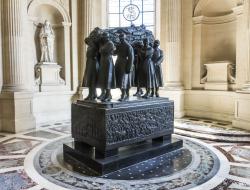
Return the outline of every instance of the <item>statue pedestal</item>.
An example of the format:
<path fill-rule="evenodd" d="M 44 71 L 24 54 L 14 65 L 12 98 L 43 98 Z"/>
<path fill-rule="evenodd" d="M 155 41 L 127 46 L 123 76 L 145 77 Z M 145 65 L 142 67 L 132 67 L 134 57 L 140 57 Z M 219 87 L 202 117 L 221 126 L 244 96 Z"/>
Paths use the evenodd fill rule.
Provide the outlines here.
<path fill-rule="evenodd" d="M 80 101 L 72 104 L 72 136 L 74 139 L 73 143 L 64 144 L 64 160 L 76 167 L 76 164 L 84 164 L 93 169 L 98 173 L 102 175 L 157 156 L 164 154 L 182 147 L 182 141 L 178 140 L 172 140 L 171 135 L 173 133 L 174 121 L 174 103 L 165 98 L 139 99 L 135 98 L 125 102 L 111 102 L 107 103 L 91 101 Z"/>
<path fill-rule="evenodd" d="M 39 87 L 39 91 L 47 91 L 64 90 L 65 85 L 65 81 L 60 77 L 60 72 L 62 67 L 56 63 L 46 62 L 41 62 L 35 66 L 36 79 L 36 83 Z"/>
<path fill-rule="evenodd" d="M 233 78 L 233 76 L 231 76 L 230 65 L 232 65 L 231 63 L 226 61 L 221 61 L 223 62 L 214 62 L 207 64 L 205 64 L 207 71 L 207 73 L 205 87 L 206 90 L 219 90 L 226 91 L 229 89 L 229 85 Z"/>

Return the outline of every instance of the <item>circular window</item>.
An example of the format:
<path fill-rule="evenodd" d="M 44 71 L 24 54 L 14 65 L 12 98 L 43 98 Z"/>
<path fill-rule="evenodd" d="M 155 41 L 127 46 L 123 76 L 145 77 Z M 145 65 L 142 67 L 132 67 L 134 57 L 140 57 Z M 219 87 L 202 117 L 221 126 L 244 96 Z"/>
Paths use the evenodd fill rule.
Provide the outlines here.
<path fill-rule="evenodd" d="M 133 4 L 130 4 L 126 6 L 123 11 L 123 17 L 128 21 L 134 21 L 139 17 L 140 11 L 138 6 Z"/>

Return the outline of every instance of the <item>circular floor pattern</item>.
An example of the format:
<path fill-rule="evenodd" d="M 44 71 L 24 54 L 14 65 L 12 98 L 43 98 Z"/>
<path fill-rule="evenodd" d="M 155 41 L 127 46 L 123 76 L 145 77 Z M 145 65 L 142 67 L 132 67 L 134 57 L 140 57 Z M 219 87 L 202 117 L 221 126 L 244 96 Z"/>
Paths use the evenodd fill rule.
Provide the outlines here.
<path fill-rule="evenodd" d="M 232 123 L 219 121 L 207 120 L 195 118 L 190 118 L 186 117 L 188 118 L 176 119 L 175 122 L 175 134 L 177 134 L 194 138 L 197 138 L 206 140 L 210 140 L 220 142 L 230 142 L 230 143 L 234 142 L 241 143 L 249 143 L 250 141 L 250 132 L 242 129 L 237 129 L 232 126 Z"/>
<path fill-rule="evenodd" d="M 192 141 L 188 139 L 184 138 L 184 148 L 137 164 L 110 174 L 98 177 L 94 175 L 92 171 L 86 167 L 87 168 L 78 168 L 76 173 L 69 165 L 64 163 L 62 153 L 62 144 L 71 141 L 71 138 L 67 137 L 50 143 L 45 146 L 38 151 L 34 158 L 34 168 L 39 174 L 41 176 L 51 182 L 65 188 L 72 189 L 117 189 L 121 190 L 130 189 L 142 190 L 151 189 L 165 190 L 172 189 L 189 189 L 193 187 L 196 187 L 210 180 L 218 171 L 220 167 L 220 162 L 218 156 L 209 149 L 196 141 Z"/>

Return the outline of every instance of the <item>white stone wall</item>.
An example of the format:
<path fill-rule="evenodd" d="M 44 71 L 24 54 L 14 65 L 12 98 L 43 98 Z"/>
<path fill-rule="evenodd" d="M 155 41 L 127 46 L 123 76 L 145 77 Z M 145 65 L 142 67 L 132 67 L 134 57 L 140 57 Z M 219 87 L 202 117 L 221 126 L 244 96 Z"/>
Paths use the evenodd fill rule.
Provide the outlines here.
<path fill-rule="evenodd" d="M 183 10 L 183 30 L 184 42 L 182 46 L 183 50 L 182 59 L 185 92 L 184 99 L 184 107 L 185 115 L 199 117 L 209 118 L 234 122 L 233 123 L 235 127 L 250 129 L 250 114 L 248 110 L 250 97 L 248 81 L 248 77 L 250 72 L 249 65 L 249 30 L 248 26 L 249 18 L 249 1 L 228 1 L 200 0 L 193 3 L 192 14 L 192 19 L 188 10 Z M 221 91 L 204 90 L 204 85 L 201 80 L 205 73 L 203 65 L 209 62 L 225 61 L 226 60 L 236 64 L 236 83 L 230 86 L 230 91 L 225 90 Z M 192 24 L 193 30 L 190 30 L 191 18 L 193 22 Z M 184 0 L 183 4 L 186 8 L 188 3 Z M 192 55 L 190 59 L 190 54 Z"/>
<path fill-rule="evenodd" d="M 186 90 L 185 93 L 185 100 L 184 98 L 185 106 L 185 114 L 188 116 L 194 116 L 202 118 L 212 118 L 218 120 L 232 121 L 234 119 L 235 101 L 235 92 L 228 92 L 212 91 L 190 90 Z"/>
<path fill-rule="evenodd" d="M 201 60 L 202 64 L 205 64 L 209 62 L 220 61 L 228 61 L 232 63 L 236 63 L 236 21 L 234 20 L 232 21 L 226 22 L 224 23 L 206 24 L 202 27 L 202 56 Z"/>
<path fill-rule="evenodd" d="M 165 85 L 161 92 L 162 96 L 167 97 L 175 101 L 175 117 L 182 117 L 186 115 L 232 121 L 236 127 L 249 128 L 250 120 L 250 112 L 246 107 L 250 104 L 250 90 L 249 86 L 250 76 L 249 46 L 250 42 L 248 25 L 249 21 L 249 1 L 205 0 L 156 0 L 158 9 L 156 23 L 157 28 L 156 35 L 161 41 L 161 47 L 165 53 L 165 59 L 163 66 Z M 4 87 L 0 97 L 0 129 L 7 131 L 16 132 L 35 127 L 35 123 L 44 123 L 64 119 L 70 119 L 70 104 L 77 97 L 82 81 L 86 58 L 85 57 L 86 47 L 84 43 L 84 39 L 94 27 L 106 27 L 106 0 L 7 0 L 13 4 L 5 4 L 2 0 L 0 5 L 9 7 L 2 7 L 0 17 L 4 15 L 2 10 L 8 10 L 12 13 L 16 5 L 22 12 L 17 12 L 18 19 L 14 19 L 15 15 L 10 15 L 9 22 L 13 21 L 16 31 L 21 32 L 18 39 L 22 44 L 12 44 L 13 36 L 0 47 L 0 85 Z M 56 35 L 55 52 L 56 61 L 63 67 L 61 76 L 66 82 L 65 88 L 56 88 L 49 92 L 38 92 L 35 82 L 34 67 L 39 60 L 40 55 L 38 38 L 39 26 L 46 18 L 50 20 Z M 201 81 L 204 71 L 204 63 L 211 61 L 225 61 L 230 61 L 236 64 L 236 82 L 230 91 L 218 91 L 204 90 L 204 85 Z M 1 53 L 8 50 L 1 48 L 10 47 L 14 48 L 18 46 L 11 54 L 6 54 L 5 63 L 1 57 Z M 4 75 L 1 69 L 2 64 L 8 73 Z M 12 31 L 5 19 L 5 28 Z M 18 61 L 16 65 L 12 63 L 23 57 L 25 61 Z M 6 35 L 1 28 L 0 44 L 2 35 Z M 20 65 L 17 69 L 13 66 Z M 1 27 L 4 24 L 0 22 Z M 19 50 L 23 52 L 21 55 Z"/>

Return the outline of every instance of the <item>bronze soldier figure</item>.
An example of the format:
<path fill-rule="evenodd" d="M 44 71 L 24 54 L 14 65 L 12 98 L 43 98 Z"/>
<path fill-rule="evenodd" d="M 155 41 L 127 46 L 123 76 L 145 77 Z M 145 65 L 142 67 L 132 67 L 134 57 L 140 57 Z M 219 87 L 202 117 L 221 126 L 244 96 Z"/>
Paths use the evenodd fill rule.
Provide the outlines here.
<path fill-rule="evenodd" d="M 140 64 L 144 64 L 142 65 L 143 69 L 143 85 L 146 89 L 146 93 L 143 96 L 143 98 L 147 98 L 155 96 L 154 95 L 154 90 L 158 84 L 157 84 L 158 82 L 156 78 L 155 71 L 154 62 L 153 64 L 152 58 L 154 53 L 154 49 L 149 45 L 149 41 L 146 37 L 143 41 L 144 46 L 143 47 L 141 50 L 141 57 L 142 59 Z"/>
<path fill-rule="evenodd" d="M 116 82 L 117 87 L 121 89 L 122 94 L 120 99 L 119 100 L 119 101 L 123 101 L 129 98 L 129 91 L 132 85 L 132 72 L 134 57 L 134 52 L 132 46 L 126 41 L 126 37 L 123 33 L 119 35 L 119 38 L 120 42 L 116 47 L 116 49 L 114 54 L 117 55 L 117 58 L 115 66 Z"/>
<path fill-rule="evenodd" d="M 163 51 L 159 48 L 160 42 L 159 40 L 155 40 L 153 45 L 154 51 L 152 59 L 154 63 L 155 67 L 155 73 L 157 81 L 157 85 L 155 91 L 156 98 L 157 97 L 159 97 L 159 87 L 163 87 L 163 80 L 162 69 L 161 65 L 163 61 L 164 57 L 163 55 Z"/>
<path fill-rule="evenodd" d="M 111 93 L 111 89 L 115 89 L 116 87 L 115 74 L 115 70 L 113 61 L 112 56 L 114 52 L 115 48 L 114 44 L 113 43 L 109 38 L 109 34 L 106 32 L 105 31 L 102 35 L 102 42 L 99 50 L 100 56 L 100 65 L 98 77 L 98 88 L 99 86 L 102 90 L 102 94 L 104 94 L 105 95 L 101 97 L 101 101 L 106 102 L 111 100 L 112 98 Z"/>
<path fill-rule="evenodd" d="M 84 72 L 84 77 L 82 86 L 84 87 L 88 87 L 89 89 L 89 93 L 85 100 L 95 100 L 97 96 L 96 93 L 96 87 L 97 77 L 99 66 L 99 59 L 98 46 L 94 41 L 94 40 L 89 37 L 88 36 L 85 40 L 85 42 L 88 46 L 86 56 L 87 57 L 85 73 Z"/>
<path fill-rule="evenodd" d="M 134 65 L 133 76 L 133 80 L 134 84 L 133 85 L 137 87 L 137 90 L 134 96 L 141 96 L 143 93 L 141 86 L 142 87 L 140 80 L 141 82 L 143 77 L 142 74 L 143 74 L 142 71 L 141 56 L 141 48 L 143 47 L 143 43 L 140 41 L 138 41 L 133 44 L 134 52 Z"/>

